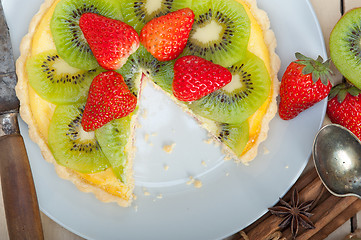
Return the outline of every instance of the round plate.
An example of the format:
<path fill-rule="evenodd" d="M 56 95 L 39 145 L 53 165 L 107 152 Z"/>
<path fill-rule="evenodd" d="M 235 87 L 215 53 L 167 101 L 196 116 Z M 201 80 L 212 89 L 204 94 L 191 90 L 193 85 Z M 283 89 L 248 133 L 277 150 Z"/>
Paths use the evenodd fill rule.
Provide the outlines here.
<path fill-rule="evenodd" d="M 218 147 L 205 142 L 208 137 L 205 131 L 199 128 L 195 121 L 180 110 L 166 97 L 147 84 L 142 96 L 141 125 L 136 134 L 138 151 L 135 161 L 136 199 L 131 207 L 123 208 L 111 203 L 102 203 L 91 194 L 80 192 L 71 182 L 58 178 L 53 167 L 42 158 L 39 148 L 29 138 L 26 124 L 21 121 L 21 130 L 25 140 L 34 177 L 41 210 L 56 222 L 73 232 L 88 239 L 173 239 L 219 239 L 230 235 L 242 229 L 261 216 L 284 195 L 297 179 L 303 170 L 310 156 L 313 139 L 323 120 L 326 106 L 325 100 L 304 112 L 292 121 L 283 121 L 277 116 L 271 121 L 268 139 L 260 145 L 258 157 L 247 166 L 223 160 L 223 156 Z M 267 11 L 278 42 L 277 52 L 282 60 L 280 79 L 289 62 L 294 60 L 294 53 L 298 51 L 312 57 L 322 56 L 326 59 L 326 53 L 321 31 L 310 3 L 306 0 L 258 0 L 259 7 Z M 41 0 L 2 0 L 11 32 L 15 57 L 19 57 L 19 45 L 22 37 L 26 34 L 28 25 L 42 2 Z M 168 145 L 173 147 L 170 154 L 163 149 Z M 200 189 L 195 183 L 202 183 Z"/>

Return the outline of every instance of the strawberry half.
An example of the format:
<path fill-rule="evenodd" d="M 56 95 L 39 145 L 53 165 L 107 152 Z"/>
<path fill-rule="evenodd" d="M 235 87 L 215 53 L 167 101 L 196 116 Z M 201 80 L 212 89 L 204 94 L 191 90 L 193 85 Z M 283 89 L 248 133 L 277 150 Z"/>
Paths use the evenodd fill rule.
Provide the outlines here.
<path fill-rule="evenodd" d="M 146 24 L 142 29 L 140 33 L 140 41 L 145 47 L 154 57 L 160 61 L 166 61 L 174 59 L 178 57 L 182 52 L 188 40 L 189 34 L 191 30 L 194 20 L 194 14 L 192 10 L 188 8 L 184 8 L 179 10 L 157 18 L 153 19 Z"/>
<path fill-rule="evenodd" d="M 346 83 L 342 83 L 332 88 L 330 93 L 326 112 L 331 121 L 331 122 L 342 125 L 351 131 L 361 140 L 361 91 L 354 86 L 352 86 Z"/>
<path fill-rule="evenodd" d="M 89 93 L 81 123 L 85 131 L 93 131 L 102 126 L 115 119 L 121 118 L 126 116 L 133 112 L 137 103 L 137 99 L 129 90 L 123 78 L 119 73 L 112 71 L 104 72 L 95 77 L 90 87 Z"/>
<path fill-rule="evenodd" d="M 174 77 L 172 86 L 174 95 L 178 100 L 185 101 L 194 101 L 199 99 L 221 88 L 227 84 L 232 81 L 232 74 L 228 69 L 197 56 L 185 56 L 176 60 L 174 67 Z"/>
<path fill-rule="evenodd" d="M 291 63 L 287 68 L 282 78 L 280 89 L 280 95 L 279 114 L 282 119 L 287 120 L 295 118 L 300 113 L 326 97 L 329 93 L 332 86 L 329 80 L 330 76 L 332 73 L 330 69 L 330 60 L 323 62 L 323 58 L 319 56 L 317 60 L 306 57 L 300 53 L 296 53 L 296 57 L 298 60 Z"/>
<path fill-rule="evenodd" d="M 127 60 L 130 55 L 136 51 L 139 46 L 139 37 L 136 31 L 132 27 L 125 23 L 118 20 L 112 19 L 93 13 L 85 13 L 80 18 L 79 25 L 99 65 L 108 70 L 115 70 L 120 68 Z"/>

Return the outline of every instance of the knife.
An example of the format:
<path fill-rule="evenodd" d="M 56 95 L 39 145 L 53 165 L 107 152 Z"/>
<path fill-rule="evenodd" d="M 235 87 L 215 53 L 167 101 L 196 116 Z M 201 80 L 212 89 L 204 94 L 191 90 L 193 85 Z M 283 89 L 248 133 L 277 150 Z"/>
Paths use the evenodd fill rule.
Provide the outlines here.
<path fill-rule="evenodd" d="M 19 108 L 19 101 L 16 96 L 14 88 L 17 82 L 14 59 L 9 31 L 4 14 L 2 4 L 0 0 L 0 171 L 3 199 L 8 230 L 10 239 L 43 239 L 43 233 L 39 209 L 33 180 L 29 162 L 23 139 L 20 133 L 17 119 Z"/>

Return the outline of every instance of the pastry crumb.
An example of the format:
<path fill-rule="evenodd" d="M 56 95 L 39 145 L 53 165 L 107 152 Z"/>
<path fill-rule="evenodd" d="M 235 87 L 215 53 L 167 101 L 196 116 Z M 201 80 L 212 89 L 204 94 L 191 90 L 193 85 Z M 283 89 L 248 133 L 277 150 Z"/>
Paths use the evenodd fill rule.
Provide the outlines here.
<path fill-rule="evenodd" d="M 200 188 L 202 187 L 202 182 L 199 180 L 195 180 L 193 184 L 195 186 L 193 187 Z"/>
<path fill-rule="evenodd" d="M 138 210 L 138 206 L 136 204 L 134 207 L 135 212 L 139 211 Z"/>
<path fill-rule="evenodd" d="M 225 175 L 228 177 L 230 174 L 228 171 Z"/>
<path fill-rule="evenodd" d="M 149 134 L 147 132 L 144 137 L 144 139 L 147 143 L 149 139 Z"/>
<path fill-rule="evenodd" d="M 153 132 L 151 135 L 152 137 L 153 135 L 153 137 L 158 135 L 158 133 L 157 132 Z"/>
<path fill-rule="evenodd" d="M 163 167 L 166 172 L 169 168 L 169 166 L 168 165 L 164 165 L 164 167 Z"/>
<path fill-rule="evenodd" d="M 224 158 L 225 161 L 229 161 L 233 159 L 233 156 L 229 155 L 231 154 L 226 154 Z"/>
<path fill-rule="evenodd" d="M 162 199 L 163 197 L 163 195 L 161 194 L 159 194 L 155 197 L 158 199 Z"/>
<path fill-rule="evenodd" d="M 150 192 L 147 192 L 149 191 L 145 188 L 143 188 L 143 192 L 144 196 L 150 196 Z"/>
<path fill-rule="evenodd" d="M 173 150 L 176 144 L 177 143 L 171 143 L 173 144 L 165 145 L 163 147 L 163 151 L 170 154 L 170 152 L 171 154 Z"/>
<path fill-rule="evenodd" d="M 207 167 L 207 165 L 205 161 L 204 160 L 200 163 L 205 167 Z"/>
<path fill-rule="evenodd" d="M 287 165 L 284 167 L 287 169 L 290 167 Z"/>
<path fill-rule="evenodd" d="M 270 151 L 267 147 L 263 147 L 263 149 L 264 153 L 263 151 L 264 155 L 266 155 L 270 153 Z"/>
<path fill-rule="evenodd" d="M 191 176 L 189 177 L 189 181 L 186 182 L 187 186 L 188 185 L 194 184 L 192 185 L 196 188 L 201 188 L 202 186 L 202 182 L 199 180 L 193 178 L 195 177 Z"/>
<path fill-rule="evenodd" d="M 192 175 L 191 177 L 190 175 L 189 179 L 190 180 L 185 183 L 188 185 L 193 184 L 194 180 L 195 181 Z"/>
<path fill-rule="evenodd" d="M 211 144 L 215 141 L 211 138 L 209 138 L 203 141 L 203 142 L 207 144 Z"/>

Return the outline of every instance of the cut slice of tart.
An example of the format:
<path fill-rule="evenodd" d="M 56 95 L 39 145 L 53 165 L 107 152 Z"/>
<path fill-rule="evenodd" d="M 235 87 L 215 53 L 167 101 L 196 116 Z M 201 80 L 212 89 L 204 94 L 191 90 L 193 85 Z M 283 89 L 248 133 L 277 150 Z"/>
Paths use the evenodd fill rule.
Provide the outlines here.
<path fill-rule="evenodd" d="M 195 14 L 195 21 L 186 47 L 181 55 L 196 55 L 212 61 L 228 69 L 233 74 L 231 83 L 199 100 L 191 102 L 181 102 L 172 95 L 173 68 L 175 60 L 162 62 L 158 61 L 142 46 L 130 56 L 125 64 L 116 71 L 122 75 L 130 91 L 141 101 L 142 83 L 148 81 L 172 98 L 183 110 L 198 120 L 201 126 L 211 133 L 214 139 L 220 142 L 224 151 L 237 161 L 247 163 L 256 157 L 259 144 L 266 139 L 270 121 L 276 113 L 276 97 L 278 93 L 277 73 L 280 65 L 279 57 L 275 54 L 276 41 L 266 13 L 258 8 L 255 0 L 231 0 L 175 1 L 165 7 L 162 1 L 98 0 L 45 0 L 39 11 L 34 17 L 20 47 L 21 55 L 17 62 L 17 72 L 19 80 L 16 90 L 21 103 L 21 116 L 28 125 L 30 138 L 39 145 L 45 159 L 54 165 L 59 176 L 71 181 L 82 191 L 94 193 L 97 198 L 105 202 L 116 202 L 121 206 L 129 206 L 133 198 L 134 181 L 132 169 L 135 150 L 134 144 L 138 113 L 137 109 L 127 117 L 114 120 L 93 132 L 85 132 L 80 124 L 89 87 L 95 76 L 104 71 L 94 59 L 91 52 L 87 47 L 86 41 L 75 25 L 83 12 L 94 12 L 109 18 L 120 20 L 132 26 L 139 32 L 144 24 L 151 19 L 185 7 L 192 9 Z M 67 46 L 74 40 L 78 46 L 83 45 L 81 52 Z M 71 33 L 68 40 L 62 33 L 70 30 Z M 134 8 L 135 3 L 142 2 L 141 7 Z M 71 7 L 84 6 L 75 11 Z"/>

